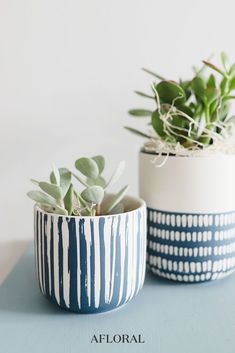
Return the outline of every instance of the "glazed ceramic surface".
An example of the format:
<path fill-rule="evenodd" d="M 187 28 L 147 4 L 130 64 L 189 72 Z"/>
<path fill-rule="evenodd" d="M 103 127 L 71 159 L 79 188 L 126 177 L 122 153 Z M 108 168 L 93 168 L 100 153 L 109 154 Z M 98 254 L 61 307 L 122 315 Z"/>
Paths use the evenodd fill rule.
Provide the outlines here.
<path fill-rule="evenodd" d="M 178 157 L 170 156 L 160 168 L 159 166 L 165 157 L 157 157 L 153 155 L 141 152 L 139 162 L 140 194 L 147 204 L 147 214 L 148 224 L 147 228 L 148 238 L 147 250 L 148 254 L 148 264 L 153 273 L 172 280 L 188 282 L 199 282 L 217 279 L 221 278 L 233 272 L 235 267 L 235 156 L 185 157 Z"/>
<path fill-rule="evenodd" d="M 35 211 L 35 251 L 37 274 L 40 290 L 48 299 L 61 307 L 72 311 L 84 313 L 96 313 L 114 309 L 130 301 L 139 291 L 143 284 L 145 271 L 146 235 L 146 209 L 143 200 L 126 197 L 125 201 L 133 210 L 122 214 L 96 217 L 73 217 L 59 216 L 44 212 L 36 206 Z"/>

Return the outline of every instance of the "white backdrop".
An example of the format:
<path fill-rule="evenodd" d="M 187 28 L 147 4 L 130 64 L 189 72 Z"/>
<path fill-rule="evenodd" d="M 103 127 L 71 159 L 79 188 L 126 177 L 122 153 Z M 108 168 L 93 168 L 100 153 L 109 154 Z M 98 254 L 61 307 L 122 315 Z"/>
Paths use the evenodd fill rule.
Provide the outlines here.
<path fill-rule="evenodd" d="M 175 1 L 141 0 L 98 0 L 0 0 L 0 6 L 0 145 L 1 176 L 0 191 L 0 240 L 27 238 L 32 238 L 32 202 L 24 196 L 31 187 L 29 177 L 45 179 L 53 161 L 59 166 L 67 165 L 72 167 L 73 161 L 78 157 L 84 155 L 105 154 L 111 169 L 121 159 L 127 160 L 127 170 L 120 185 L 128 182 L 131 186 L 130 192 L 137 195 L 137 152 L 142 142 L 140 138 L 134 137 L 123 129 L 124 125 L 142 126 L 141 120 L 136 122 L 127 115 L 128 108 L 146 106 L 147 102 L 133 94 L 134 89 L 146 90 L 152 78 L 139 70 L 143 65 L 173 79 L 191 74 L 192 64 L 200 65 L 200 60 L 206 58 L 212 53 L 218 54 L 223 48 L 235 62 L 234 29 L 234 1 L 179 0 Z"/>

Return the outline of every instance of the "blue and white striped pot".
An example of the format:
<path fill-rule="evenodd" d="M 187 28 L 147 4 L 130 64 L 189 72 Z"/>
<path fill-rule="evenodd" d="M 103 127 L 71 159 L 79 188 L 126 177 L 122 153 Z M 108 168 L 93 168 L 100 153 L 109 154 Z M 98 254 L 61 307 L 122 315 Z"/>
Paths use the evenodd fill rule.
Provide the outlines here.
<path fill-rule="evenodd" d="M 124 201 L 129 211 L 121 214 L 107 216 L 85 217 L 67 217 L 44 212 L 39 207 L 35 205 L 35 252 L 37 276 L 41 292 L 52 302 L 65 309 L 80 313 L 97 313 L 115 309 L 130 301 L 139 291 L 143 284 L 145 274 L 146 252 L 146 209 L 144 201 L 127 196 Z"/>
<path fill-rule="evenodd" d="M 184 282 L 202 282 L 222 278 L 232 273 L 235 268 L 235 155 L 227 155 L 200 157 L 193 157 L 159 156 L 147 153 L 141 151 L 139 159 L 140 194 L 147 204 L 147 235 L 148 239 L 147 250 L 148 265 L 154 274 L 172 280 Z"/>

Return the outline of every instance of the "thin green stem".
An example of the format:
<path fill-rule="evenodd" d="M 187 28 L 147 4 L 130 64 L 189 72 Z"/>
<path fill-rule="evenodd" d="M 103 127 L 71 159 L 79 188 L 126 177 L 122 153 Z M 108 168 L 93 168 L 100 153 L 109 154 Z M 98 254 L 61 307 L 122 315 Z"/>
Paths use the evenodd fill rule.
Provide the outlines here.
<path fill-rule="evenodd" d="M 140 91 L 134 91 L 134 93 L 138 94 L 140 96 L 152 99 L 155 99 L 155 97 Z"/>
<path fill-rule="evenodd" d="M 98 217 L 101 213 L 101 206 L 102 205 L 98 204 L 96 206 L 96 214 Z"/>
<path fill-rule="evenodd" d="M 225 73 L 220 69 L 213 64 L 207 61 L 203 60 L 202 62 L 209 67 L 214 70 L 221 74 L 223 77 L 227 78 L 227 74 Z"/>
<path fill-rule="evenodd" d="M 142 70 L 151 75 L 159 79 L 160 80 L 161 80 L 165 81 L 166 79 L 162 76 L 152 71 L 145 68 L 142 68 Z"/>
<path fill-rule="evenodd" d="M 209 105 L 206 105 L 205 110 L 206 124 L 207 126 L 210 122 L 210 116 Z"/>

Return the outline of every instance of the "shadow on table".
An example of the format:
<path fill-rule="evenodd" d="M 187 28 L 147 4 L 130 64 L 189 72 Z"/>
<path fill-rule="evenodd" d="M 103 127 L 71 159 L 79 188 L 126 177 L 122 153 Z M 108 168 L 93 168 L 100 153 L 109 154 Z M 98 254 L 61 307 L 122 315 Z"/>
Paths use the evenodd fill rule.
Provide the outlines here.
<path fill-rule="evenodd" d="M 19 261 L 12 272 L 0 287 L 0 312 L 6 312 L 32 314 L 46 315 L 51 314 L 72 314 L 70 312 L 63 310 L 48 301 L 40 292 L 36 278 L 34 258 L 32 248 Z M 140 294 L 150 286 L 156 287 L 157 286 L 171 286 L 175 283 L 160 278 L 154 275 L 148 270 L 146 274 L 145 284 Z"/>
<path fill-rule="evenodd" d="M 150 269 L 147 268 L 146 271 L 146 275 L 145 279 L 144 286 L 169 286 L 182 285 L 182 283 L 178 282 L 170 281 L 167 279 L 162 278 L 152 273 Z"/>
<path fill-rule="evenodd" d="M 46 315 L 51 314 L 59 315 L 60 314 L 73 314 L 70 312 L 62 309 L 51 303 L 41 294 L 37 283 L 35 269 L 34 258 L 32 249 L 24 255 L 16 265 L 12 272 L 0 287 L 0 312 L 7 312 L 18 313 Z M 167 287 L 174 288 L 190 287 L 191 289 L 195 285 L 171 281 L 161 278 L 153 274 L 147 268 L 145 282 L 143 288 L 135 300 L 141 301 L 141 298 L 145 291 L 150 292 L 151 288 L 157 293 Z M 201 285 L 211 285 L 211 283 L 195 284 L 198 290 Z"/>
<path fill-rule="evenodd" d="M 35 270 L 34 255 L 31 247 L 30 251 L 25 254 L 16 265 L 12 272 L 0 287 L 0 318 L 2 313 L 32 315 L 65 315 L 77 315 L 77 314 L 62 309 L 53 304 L 42 295 L 38 286 Z M 138 300 L 143 292 L 143 288 L 139 295 L 130 302 Z M 113 310 L 109 312 L 100 314 L 95 314 L 95 316 L 104 315 L 114 312 Z M 129 310 L 135 311 L 137 310 L 128 303 Z M 118 316 L 122 311 L 119 312 L 119 307 L 116 312 Z M 89 315 L 80 315 L 83 316 L 91 316 Z"/>

